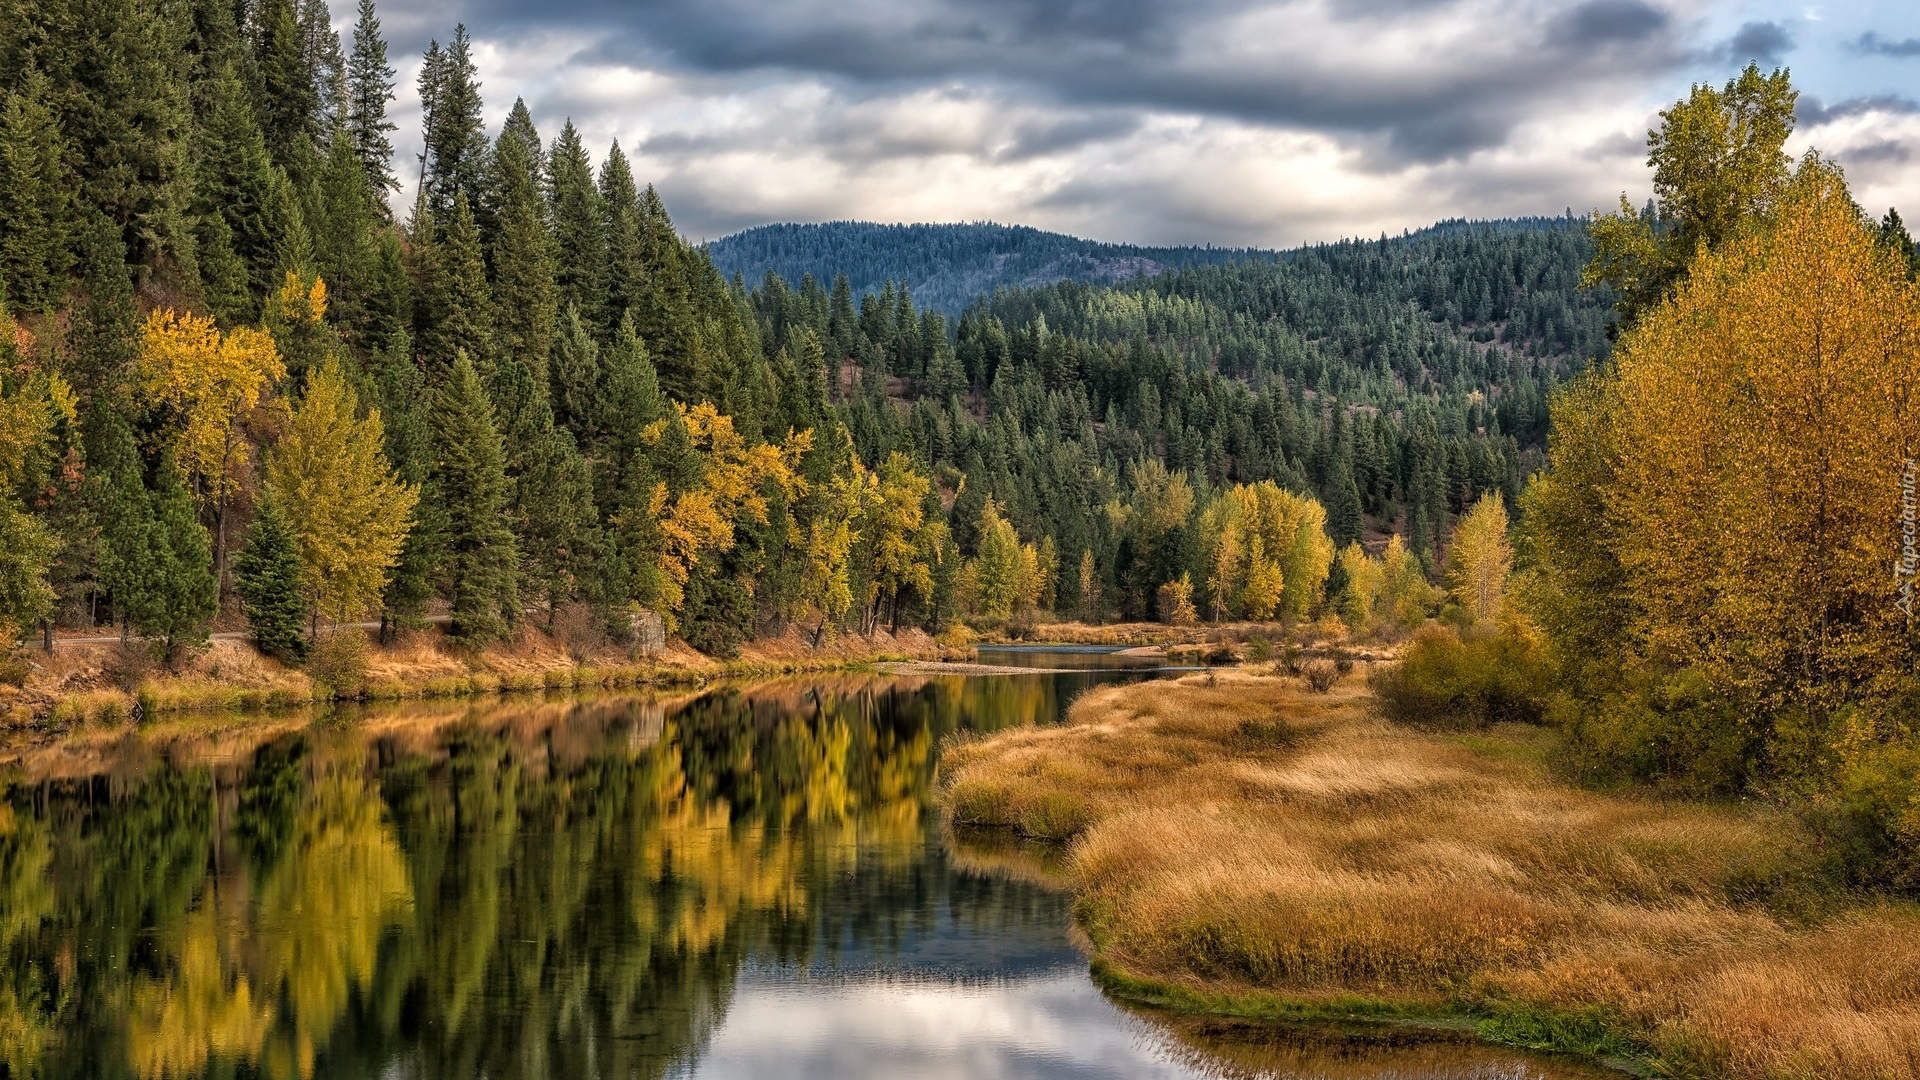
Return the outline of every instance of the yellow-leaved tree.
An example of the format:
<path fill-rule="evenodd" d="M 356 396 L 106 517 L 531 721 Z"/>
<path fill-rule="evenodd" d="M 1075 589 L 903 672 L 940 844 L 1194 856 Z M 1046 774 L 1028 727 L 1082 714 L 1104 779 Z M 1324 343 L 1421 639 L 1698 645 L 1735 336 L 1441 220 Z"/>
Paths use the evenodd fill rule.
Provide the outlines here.
<path fill-rule="evenodd" d="M 797 464 L 813 443 L 812 430 L 789 434 L 782 442 L 749 445 L 727 416 L 705 401 L 691 407 L 675 403 L 673 415 L 650 425 L 641 435 L 648 461 L 642 479 L 647 488 L 640 504 L 621 513 L 614 523 L 643 564 L 632 567 L 636 602 L 656 610 L 671 628 L 683 600 L 686 584 L 695 566 L 733 550 L 739 522 L 769 523 L 769 495 L 777 489 L 791 499 L 805 488 Z"/>
<path fill-rule="evenodd" d="M 1614 374 L 1618 455 L 1607 503 L 1622 528 L 1618 554 L 1641 607 L 1637 629 L 1642 648 L 1703 669 L 1713 681 L 1764 707 L 1797 705 L 1824 716 L 1847 698 L 1912 669 L 1911 625 L 1896 603 L 1903 473 L 1920 429 L 1920 294 L 1859 212 L 1835 168 L 1813 160 L 1803 165 L 1770 222 L 1701 255 L 1670 302 L 1652 312 L 1621 342 Z"/>
<path fill-rule="evenodd" d="M 1759 219 L 1697 254 L 1680 285 L 1621 339 L 1611 368 L 1580 381 L 1556 403 L 1552 475 L 1531 485 L 1525 505 L 1534 566 L 1525 593 L 1563 668 L 1562 679 L 1601 705 L 1586 707 L 1594 744 L 1639 769 L 1726 791 L 1753 780 L 1816 785 L 1865 747 L 1899 738 L 1896 702 L 1912 692 L 1916 637 L 1901 594 L 1910 463 L 1920 447 L 1920 290 L 1854 203 L 1837 168 L 1809 155 Z"/>
<path fill-rule="evenodd" d="M 877 626 L 883 603 L 892 602 L 897 617 L 900 594 L 908 590 L 926 598 L 933 591 L 933 569 L 945 545 L 945 523 L 926 521 L 925 505 L 932 481 L 915 470 L 908 455 L 895 451 L 882 462 L 868 486 L 862 510 L 869 560 L 863 626 L 869 633 Z"/>
<path fill-rule="evenodd" d="M 1489 628 L 1496 624 L 1503 610 L 1506 584 L 1513 562 L 1513 550 L 1508 535 L 1509 521 L 1502 496 L 1490 492 L 1481 496 L 1455 527 L 1448 550 L 1448 579 L 1450 596 L 1459 607 L 1468 625 L 1475 628 Z"/>
<path fill-rule="evenodd" d="M 377 603 L 406 538 L 420 491 L 398 479 L 383 455 L 384 428 L 378 409 L 361 413 L 360 401 L 338 359 L 330 358 L 309 374 L 306 391 L 293 411 L 286 435 L 267 455 L 267 489 L 291 522 L 300 568 L 300 580 L 313 617 L 341 623 L 360 615 Z"/>
<path fill-rule="evenodd" d="M 0 305 L 0 655 L 11 649 L 17 634 L 52 610 L 57 598 L 48 581 L 48 567 L 61 545 L 49 528 L 20 501 L 18 494 L 32 459 L 46 443 L 57 422 L 74 418 L 74 395 L 57 373 L 38 370 L 26 360 L 33 340 L 15 324 L 4 307 Z"/>
<path fill-rule="evenodd" d="M 159 308 L 151 313 L 144 326 L 135 374 L 138 391 L 150 409 L 159 415 L 165 446 L 201 505 L 212 510 L 214 521 L 214 557 L 216 577 L 224 579 L 227 510 L 232 496 L 240 490 L 251 455 L 250 444 L 239 428 L 258 405 L 264 392 L 286 373 L 273 339 L 264 331 L 243 327 L 222 334 L 211 318 Z"/>

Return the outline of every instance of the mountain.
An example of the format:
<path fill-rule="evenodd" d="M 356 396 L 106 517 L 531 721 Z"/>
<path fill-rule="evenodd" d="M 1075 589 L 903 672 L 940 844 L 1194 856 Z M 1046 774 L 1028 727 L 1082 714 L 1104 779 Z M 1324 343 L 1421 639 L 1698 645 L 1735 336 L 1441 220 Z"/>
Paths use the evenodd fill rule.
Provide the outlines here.
<path fill-rule="evenodd" d="M 905 282 L 917 305 L 955 315 L 974 299 L 1002 287 L 1034 287 L 1065 281 L 1105 284 L 1158 274 L 1169 268 L 1276 259 L 1275 252 L 1251 248 L 1153 247 L 1104 243 L 1027 227 L 988 223 L 907 225 L 846 221 L 820 224 L 775 224 L 752 228 L 709 243 L 708 250 L 716 266 L 729 277 L 737 273 L 756 286 L 769 270 L 796 286 L 808 274 L 829 288 L 837 274 L 847 274 L 855 296 L 880 291 L 886 282 Z"/>

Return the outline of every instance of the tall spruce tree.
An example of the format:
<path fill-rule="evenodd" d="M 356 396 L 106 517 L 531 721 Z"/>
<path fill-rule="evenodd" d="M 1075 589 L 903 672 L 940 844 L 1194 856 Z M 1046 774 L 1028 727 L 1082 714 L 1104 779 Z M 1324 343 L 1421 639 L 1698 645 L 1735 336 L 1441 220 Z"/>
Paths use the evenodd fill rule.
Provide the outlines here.
<path fill-rule="evenodd" d="M 495 147 L 492 162 L 495 231 L 490 250 L 493 278 L 492 298 L 498 311 L 496 335 L 500 352 L 521 361 L 533 372 L 544 396 L 558 315 L 558 291 L 552 245 L 540 191 L 540 144 L 524 102 L 518 101 Z"/>
<path fill-rule="evenodd" d="M 518 556 L 506 513 L 508 493 L 503 444 L 488 397 L 474 364 L 463 353 L 457 354 L 443 383 L 434 391 L 430 419 L 434 453 L 426 493 L 437 504 L 432 512 L 441 529 L 439 587 L 452 606 L 451 634 L 456 640 L 472 643 L 501 638 L 518 615 L 517 578 Z"/>
<path fill-rule="evenodd" d="M 346 128 L 352 149 L 384 211 L 386 193 L 400 187 L 392 169 L 393 147 L 387 134 L 398 129 L 387 117 L 387 106 L 395 97 L 395 72 L 387 61 L 387 48 L 372 0 L 360 0 L 346 72 L 347 98 Z"/>
<path fill-rule="evenodd" d="M 301 590 L 300 565 L 293 534 L 276 499 L 263 498 L 235 563 L 235 581 L 256 646 L 268 654 L 289 662 L 297 662 L 305 654 L 305 642 L 300 633 L 307 606 Z"/>
<path fill-rule="evenodd" d="M 576 130 L 569 119 L 548 154 L 547 194 L 554 234 L 560 309 L 573 308 L 592 321 L 594 335 L 604 341 L 616 324 L 600 324 L 605 286 L 606 239 L 602 201 L 595 184 L 590 160 Z"/>
<path fill-rule="evenodd" d="M 49 93 L 48 80 L 36 70 L 30 70 L 19 86 L 5 96 L 0 112 L 0 296 L 17 311 L 38 311 L 60 300 L 72 259 L 71 250 L 74 221 L 64 159 L 67 147 L 56 117 L 46 100 Z"/>
<path fill-rule="evenodd" d="M 438 216 L 452 212 L 457 196 L 463 194 L 477 203 L 484 186 L 489 145 L 484 126 L 477 69 L 471 59 L 471 43 L 463 24 L 458 26 L 450 46 L 442 53 L 435 42 L 420 73 L 422 106 L 430 105 L 425 117 L 424 188 L 430 210 Z"/>
<path fill-rule="evenodd" d="M 425 230 L 432 240 L 424 249 L 415 315 L 418 342 L 429 369 L 436 379 L 444 375 L 456 355 L 465 355 L 483 375 L 492 371 L 494 364 L 493 306 L 477 229 L 465 192 L 457 193 L 444 228 L 436 228 L 432 217 L 416 222 L 416 229 Z"/>

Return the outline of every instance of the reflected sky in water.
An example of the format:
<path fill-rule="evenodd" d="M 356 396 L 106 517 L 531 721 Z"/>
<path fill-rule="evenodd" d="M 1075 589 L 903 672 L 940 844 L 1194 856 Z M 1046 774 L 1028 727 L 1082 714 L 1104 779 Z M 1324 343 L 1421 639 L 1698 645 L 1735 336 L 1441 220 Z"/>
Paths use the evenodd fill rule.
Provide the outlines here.
<path fill-rule="evenodd" d="M 428 704 L 229 726 L 202 717 L 132 735 L 82 738 L 0 760 L 0 1077 L 653 1078 L 858 1077 L 1549 1076 L 1534 1064 L 1473 1049 L 1326 1051 L 1257 1032 L 1196 1032 L 1113 1005 L 1094 988 L 1067 937 L 1071 910 L 1043 853 L 944 838 L 934 801 L 938 746 L 954 732 L 1053 722 L 1075 693 L 1124 673 L 1085 671 L 962 679 L 825 678 L 677 698 L 534 699 Z"/>

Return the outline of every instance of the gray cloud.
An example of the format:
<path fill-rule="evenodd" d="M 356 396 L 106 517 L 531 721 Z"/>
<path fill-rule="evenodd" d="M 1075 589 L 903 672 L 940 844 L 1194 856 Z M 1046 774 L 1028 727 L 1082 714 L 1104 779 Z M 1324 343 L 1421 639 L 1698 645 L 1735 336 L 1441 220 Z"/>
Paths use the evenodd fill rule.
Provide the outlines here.
<path fill-rule="evenodd" d="M 1301 1 L 1277 7 L 1252 0 L 1201 0 L 1176 5 L 1153 0 L 806 0 L 768 3 L 733 0 L 590 0 L 560 8 L 501 0 L 472 0 L 461 13 L 477 38 L 509 38 L 533 28 L 572 27 L 596 40 L 580 60 L 705 76 L 769 74 L 825 79 L 852 101 L 961 82 L 1065 107 L 1151 109 L 1360 136 L 1379 167 L 1449 159 L 1498 145 L 1545 100 L 1573 98 L 1596 85 L 1625 85 L 1674 70 L 1686 61 L 1668 9 L 1646 0 L 1525 3 L 1501 13 L 1498 38 L 1458 35 L 1413 45 L 1392 71 L 1366 57 L 1365 38 L 1393 30 L 1395 20 L 1430 20 L 1441 31 L 1488 17 L 1455 0 L 1374 0 L 1357 6 L 1330 0 L 1322 12 Z M 1345 47 L 1324 55 L 1299 34 L 1325 33 L 1328 20 L 1346 26 Z"/>
<path fill-rule="evenodd" d="M 1796 105 L 1796 120 L 1802 125 L 1817 126 L 1874 112 L 1908 115 L 1920 113 L 1920 102 L 1900 95 L 1878 95 L 1845 99 L 1828 106 L 1815 96 L 1802 94 Z"/>
<path fill-rule="evenodd" d="M 1775 22 L 1748 22 L 1739 29 L 1729 42 L 1726 50 L 1728 59 L 1737 64 L 1743 64 L 1750 61 L 1769 67 L 1781 64 L 1786 54 L 1795 48 L 1795 40 L 1786 28 Z"/>
<path fill-rule="evenodd" d="M 1850 43 L 1850 48 L 1859 53 L 1899 58 L 1920 57 L 1920 38 L 1908 38 L 1901 40 L 1890 40 L 1881 38 L 1876 32 L 1868 31 Z"/>

